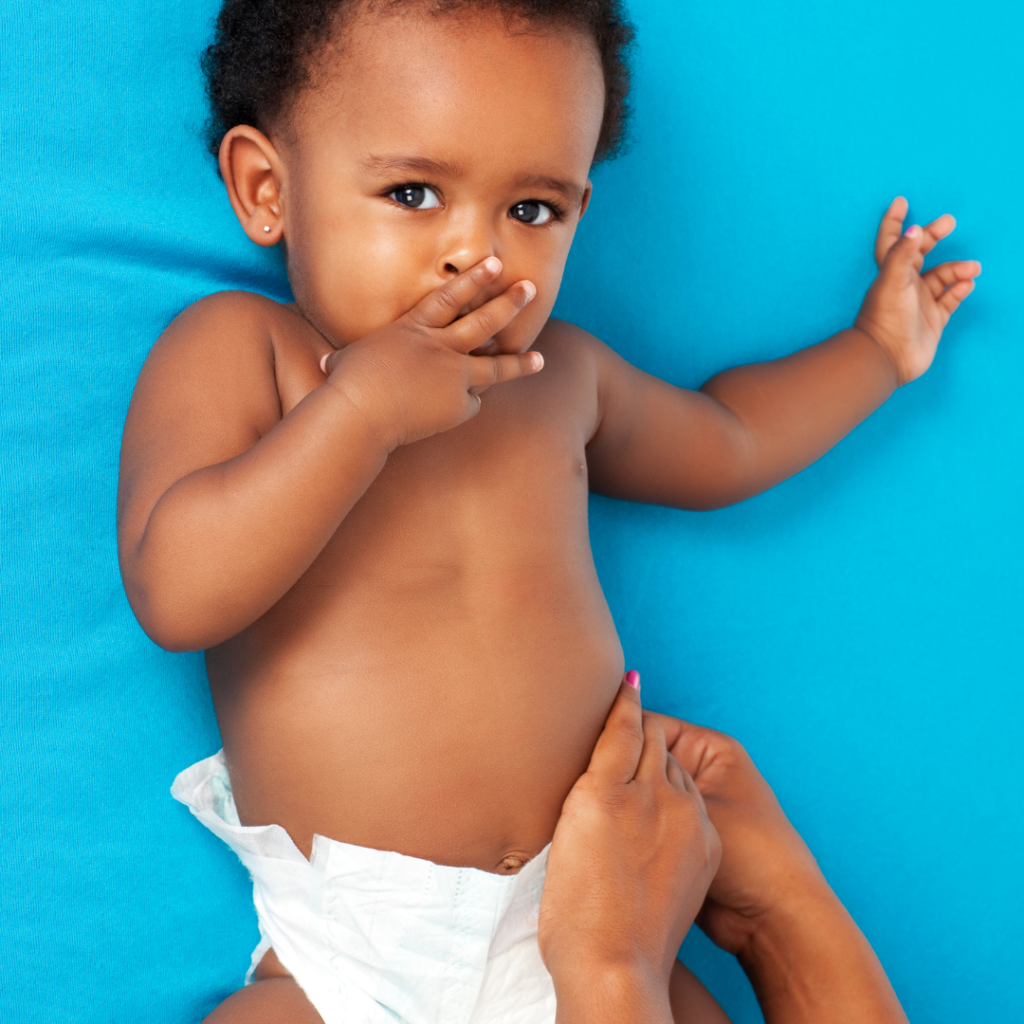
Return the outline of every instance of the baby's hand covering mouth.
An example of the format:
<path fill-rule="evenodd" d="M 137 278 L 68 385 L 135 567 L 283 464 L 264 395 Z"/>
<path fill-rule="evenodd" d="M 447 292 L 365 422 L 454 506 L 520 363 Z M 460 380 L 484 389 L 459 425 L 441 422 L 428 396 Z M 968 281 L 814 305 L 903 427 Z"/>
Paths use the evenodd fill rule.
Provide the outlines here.
<path fill-rule="evenodd" d="M 361 412 L 370 433 L 389 453 L 398 447 L 453 428 L 479 413 L 482 395 L 493 386 L 541 371 L 544 356 L 523 351 L 504 351 L 494 340 L 536 296 L 536 287 L 529 281 L 518 281 L 492 298 L 485 294 L 501 274 L 501 262 L 492 256 L 434 290 L 403 316 L 363 337 L 359 342 L 327 354 L 320 367 L 327 372 L 326 387 L 340 389 L 349 404 Z"/>

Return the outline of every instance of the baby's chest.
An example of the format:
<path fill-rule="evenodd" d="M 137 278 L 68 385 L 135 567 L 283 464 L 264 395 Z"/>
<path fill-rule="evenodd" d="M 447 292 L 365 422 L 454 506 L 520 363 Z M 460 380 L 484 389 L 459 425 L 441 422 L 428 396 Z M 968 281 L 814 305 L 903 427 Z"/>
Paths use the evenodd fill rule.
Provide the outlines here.
<path fill-rule="evenodd" d="M 593 432 L 593 412 L 581 389 L 559 386 L 559 379 L 543 381 L 536 376 L 493 387 L 483 394 L 479 414 L 458 427 L 397 451 L 394 462 L 415 472 L 423 472 L 439 483 L 445 479 L 454 487 L 491 491 L 496 499 L 519 494 L 524 488 L 538 494 L 552 490 L 562 492 L 586 491 L 586 446 Z"/>
<path fill-rule="evenodd" d="M 586 445 L 589 435 L 584 417 L 540 394 L 515 394 L 511 385 L 505 395 L 485 394 L 480 415 L 459 427 L 396 450 L 339 531 L 332 547 L 343 564 L 368 575 L 429 580 L 475 578 L 484 572 L 499 589 L 510 581 L 539 577 L 570 563 L 589 565 Z"/>

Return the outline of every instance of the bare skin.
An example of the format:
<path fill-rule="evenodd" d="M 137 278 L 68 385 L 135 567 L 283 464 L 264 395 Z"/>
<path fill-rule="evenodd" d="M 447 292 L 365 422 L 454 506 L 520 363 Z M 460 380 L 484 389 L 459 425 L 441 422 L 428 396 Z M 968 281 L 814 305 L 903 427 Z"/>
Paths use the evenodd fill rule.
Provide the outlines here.
<path fill-rule="evenodd" d="M 232 128 L 221 147 L 221 169 L 239 222 L 257 244 L 285 244 L 296 305 L 286 307 L 246 292 L 209 296 L 179 315 L 154 347 L 137 384 L 125 429 L 119 499 L 119 546 L 125 590 L 145 631 L 168 650 L 203 649 L 239 814 L 244 824 L 280 823 L 308 855 L 313 835 L 491 871 L 515 871 L 551 839 L 565 797 L 586 767 L 622 676 L 623 654 L 593 566 L 587 534 L 587 491 L 693 509 L 723 506 L 764 490 L 812 462 L 906 382 L 928 369 L 947 319 L 973 287 L 979 264 L 963 260 L 920 273 L 925 254 L 954 227 L 950 216 L 900 235 L 907 204 L 898 198 L 883 219 L 876 250 L 881 269 L 854 327 L 789 358 L 718 374 L 698 392 L 673 387 L 630 366 L 595 338 L 550 316 L 573 235 L 590 193 L 588 175 L 603 110 L 601 69 L 590 41 L 563 29 L 512 31 L 502 20 L 475 12 L 433 18 L 408 14 L 358 18 L 280 125 Z"/>
<path fill-rule="evenodd" d="M 689 1021 L 720 1024 L 728 1019 L 707 992 L 673 960 L 683 935 L 694 919 L 717 945 L 738 957 L 752 983 L 767 1024 L 906 1024 L 906 1016 L 873 950 L 824 879 L 814 859 L 740 743 L 722 733 L 640 709 L 639 693 L 622 687 L 589 766 L 568 797 L 553 840 L 541 912 L 540 946 L 556 986 L 559 1024 L 621 1024 Z"/>
<path fill-rule="evenodd" d="M 588 767 L 567 798 L 554 836 L 541 913 L 540 946 L 556 987 L 558 1023 L 728 1024 L 728 1018 L 700 982 L 673 956 L 694 917 L 713 942 L 738 957 L 751 980 L 767 1024 L 906 1024 L 906 1017 L 874 952 L 823 877 L 815 861 L 740 743 L 724 734 L 640 709 L 638 692 L 622 686 Z M 212 1024 L 319 1023 L 321 1019 L 271 951 L 256 972 L 259 981 L 228 998 L 206 1019 Z"/>

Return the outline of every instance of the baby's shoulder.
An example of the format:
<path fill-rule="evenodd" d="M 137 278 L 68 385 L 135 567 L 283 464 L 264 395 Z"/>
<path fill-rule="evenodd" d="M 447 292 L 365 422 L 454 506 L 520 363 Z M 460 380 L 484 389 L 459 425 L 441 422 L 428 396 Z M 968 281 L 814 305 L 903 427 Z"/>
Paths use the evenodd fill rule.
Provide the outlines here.
<path fill-rule="evenodd" d="M 144 373 L 177 379 L 185 375 L 197 383 L 201 379 L 216 382 L 234 381 L 240 389 L 275 385 L 280 363 L 290 364 L 300 351 L 309 359 L 312 352 L 324 344 L 315 330 L 293 306 L 280 303 L 259 294 L 243 291 L 224 291 L 203 297 L 186 308 L 169 324 L 149 354 Z"/>
<path fill-rule="evenodd" d="M 208 295 L 184 309 L 167 327 L 149 353 L 132 397 L 136 420 L 182 429 L 184 423 L 196 424 L 213 433 L 218 424 L 226 428 L 266 432 L 281 416 L 276 353 L 280 337 L 301 335 L 304 330 L 313 330 L 292 309 L 260 295 L 237 290 Z"/>
<path fill-rule="evenodd" d="M 551 318 L 542 330 L 534 346 L 545 355 L 546 365 L 553 359 L 571 373 L 575 379 L 599 385 L 602 379 L 609 371 L 614 372 L 613 363 L 620 359 L 612 349 L 597 337 L 584 329 L 567 321 Z"/>
<path fill-rule="evenodd" d="M 225 291 L 208 295 L 193 303 L 176 316 L 160 337 L 153 351 L 164 350 L 182 355 L 194 349 L 212 358 L 225 354 L 237 357 L 246 354 L 256 358 L 268 352 L 274 336 L 294 317 L 284 305 L 259 294 L 243 291 Z"/>
<path fill-rule="evenodd" d="M 561 361 L 574 364 L 578 369 L 580 364 L 596 365 L 603 357 L 605 352 L 610 351 L 602 341 L 584 329 L 570 322 L 551 317 L 541 331 L 534 346 L 547 356 L 553 356 Z"/>

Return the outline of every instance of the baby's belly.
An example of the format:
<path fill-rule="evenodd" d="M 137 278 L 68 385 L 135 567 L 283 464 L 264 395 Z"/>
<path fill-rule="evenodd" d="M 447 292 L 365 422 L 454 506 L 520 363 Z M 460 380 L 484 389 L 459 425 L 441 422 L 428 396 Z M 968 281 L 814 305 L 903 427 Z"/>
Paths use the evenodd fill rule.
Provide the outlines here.
<path fill-rule="evenodd" d="M 549 843 L 566 794 L 585 768 L 621 678 L 624 656 L 591 565 L 563 574 L 540 570 L 469 579 L 458 573 L 411 587 L 408 578 L 359 587 L 298 586 L 269 614 L 240 636 L 206 654 L 210 679 L 236 800 L 243 824 L 281 823 L 308 856 L 314 832 L 342 841 L 485 870 L 513 870 Z"/>

